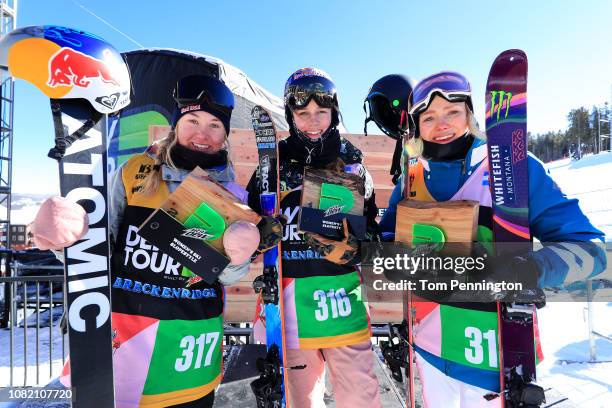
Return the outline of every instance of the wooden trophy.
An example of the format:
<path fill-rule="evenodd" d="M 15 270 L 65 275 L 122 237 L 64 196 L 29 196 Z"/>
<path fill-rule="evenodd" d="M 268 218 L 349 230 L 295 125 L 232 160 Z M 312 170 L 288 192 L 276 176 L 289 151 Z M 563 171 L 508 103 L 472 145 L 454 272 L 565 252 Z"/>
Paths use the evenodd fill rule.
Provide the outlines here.
<path fill-rule="evenodd" d="M 410 200 L 404 200 L 398 204 L 397 208 L 395 240 L 411 245 L 421 242 L 439 242 L 442 254 L 461 256 L 467 256 L 471 255 L 472 243 L 476 239 L 479 205 L 477 201 L 462 200 L 439 202 L 429 202 Z"/>
<path fill-rule="evenodd" d="M 213 179 L 202 168 L 196 167 L 159 208 L 144 221 L 139 230 L 140 235 L 209 283 L 213 282 L 229 262 L 223 247 L 223 234 L 226 228 L 237 220 L 244 220 L 257 225 L 261 217 L 246 205 L 241 203 L 233 194 Z"/>
<path fill-rule="evenodd" d="M 353 234 L 359 239 L 364 239 L 366 231 L 366 217 L 363 216 L 365 191 L 364 182 L 361 177 L 355 174 L 338 172 L 333 170 L 317 169 L 306 167 L 304 171 L 298 227 L 300 231 L 316 233 L 330 238 L 339 239 L 344 237 L 342 219 L 347 218 Z"/>

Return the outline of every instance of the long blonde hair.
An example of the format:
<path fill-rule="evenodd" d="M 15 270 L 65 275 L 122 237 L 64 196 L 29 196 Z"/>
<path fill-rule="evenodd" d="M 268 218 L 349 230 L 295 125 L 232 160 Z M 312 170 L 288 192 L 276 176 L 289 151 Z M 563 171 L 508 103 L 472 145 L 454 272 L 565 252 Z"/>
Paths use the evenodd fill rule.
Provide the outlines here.
<path fill-rule="evenodd" d="M 171 158 L 172 149 L 178 144 L 178 138 L 176 130 L 172 129 L 166 137 L 156 142 L 154 158 L 154 164 L 151 170 L 140 185 L 142 188 L 141 192 L 147 195 L 153 194 L 158 188 L 162 179 L 161 166 L 164 164 L 174 169 L 178 169 Z M 231 153 L 229 141 L 227 133 L 225 135 L 225 144 L 220 150 L 227 150 L 228 154 L 228 166 L 233 166 L 231 159 L 230 160 Z"/>
<path fill-rule="evenodd" d="M 405 148 L 410 158 L 415 157 L 421 157 L 424 147 L 422 137 L 415 137 L 414 130 L 411 130 L 406 143 Z M 466 111 L 468 127 L 469 133 L 473 135 L 479 139 L 486 140 L 486 136 L 480 129 L 477 121 L 472 111 L 468 108 L 466 103 Z"/>

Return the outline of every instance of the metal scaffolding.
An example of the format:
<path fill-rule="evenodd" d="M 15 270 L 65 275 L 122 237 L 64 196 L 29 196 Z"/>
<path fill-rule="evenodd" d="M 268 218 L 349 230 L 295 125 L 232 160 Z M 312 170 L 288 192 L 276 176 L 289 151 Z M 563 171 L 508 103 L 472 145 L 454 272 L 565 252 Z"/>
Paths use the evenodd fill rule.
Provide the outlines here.
<path fill-rule="evenodd" d="M 10 248 L 11 244 L 10 239 L 10 221 L 12 177 L 13 116 L 14 108 L 14 82 L 7 72 L 3 70 L 0 74 L 0 205 L 6 209 L 0 208 L 0 231 L 2 231 L 2 241 L 0 241 L 0 247 Z M 16 28 L 17 4 L 17 0 L 0 0 L 0 38 Z"/>

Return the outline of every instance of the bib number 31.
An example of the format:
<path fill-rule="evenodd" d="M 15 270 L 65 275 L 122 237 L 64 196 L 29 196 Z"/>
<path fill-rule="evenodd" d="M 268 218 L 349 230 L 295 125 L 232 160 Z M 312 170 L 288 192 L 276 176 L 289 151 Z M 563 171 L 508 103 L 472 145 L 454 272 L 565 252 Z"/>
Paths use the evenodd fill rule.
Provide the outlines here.
<path fill-rule="evenodd" d="M 465 359 L 470 363 L 477 365 L 482 365 L 484 358 L 483 340 L 487 343 L 486 347 L 488 356 L 488 361 L 489 367 L 496 368 L 498 367 L 497 351 L 497 340 L 495 330 L 489 330 L 483 333 L 481 330 L 475 327 L 465 327 L 465 335 L 469 340 L 469 347 L 465 347 Z"/>

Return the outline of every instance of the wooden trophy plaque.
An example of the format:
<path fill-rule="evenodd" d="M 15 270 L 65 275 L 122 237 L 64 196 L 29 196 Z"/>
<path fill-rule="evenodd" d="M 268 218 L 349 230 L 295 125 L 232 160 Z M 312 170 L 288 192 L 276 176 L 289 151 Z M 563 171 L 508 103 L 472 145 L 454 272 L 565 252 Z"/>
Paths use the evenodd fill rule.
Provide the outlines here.
<path fill-rule="evenodd" d="M 140 235 L 209 283 L 213 282 L 229 262 L 223 247 L 223 234 L 226 228 L 234 222 L 240 220 L 248 221 L 257 225 L 261 217 L 246 205 L 241 203 L 233 194 L 213 179 L 202 168 L 196 167 L 159 208 L 144 221 L 139 230 Z"/>
<path fill-rule="evenodd" d="M 395 240 L 411 245 L 418 242 L 444 242 L 441 252 L 450 255 L 468 256 L 471 254 L 472 242 L 476 240 L 479 206 L 479 202 L 466 200 L 438 202 L 428 202 L 412 200 L 404 200 L 398 204 L 397 208 Z M 441 231 L 443 236 L 439 235 Z"/>
<path fill-rule="evenodd" d="M 340 239 L 344 237 L 342 219 L 347 218 L 353 234 L 359 239 L 364 239 L 366 231 L 366 218 L 363 214 L 365 189 L 364 182 L 361 177 L 355 174 L 338 172 L 333 170 L 317 169 L 306 167 L 304 173 L 298 227 L 300 231 L 316 233 L 331 238 Z"/>

